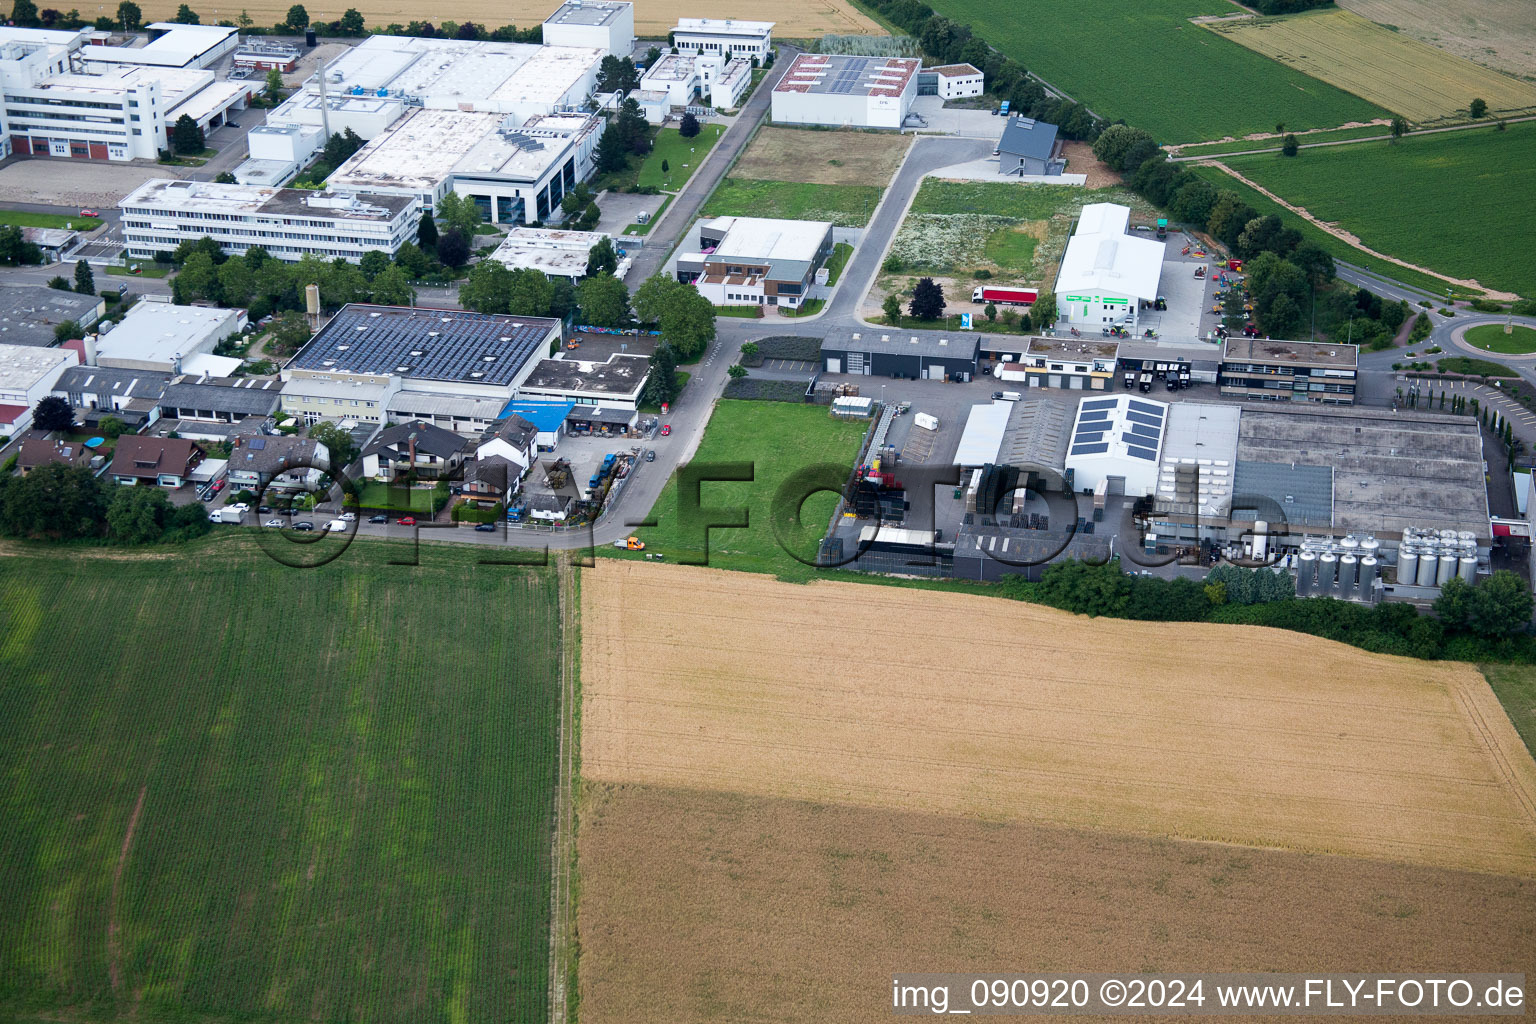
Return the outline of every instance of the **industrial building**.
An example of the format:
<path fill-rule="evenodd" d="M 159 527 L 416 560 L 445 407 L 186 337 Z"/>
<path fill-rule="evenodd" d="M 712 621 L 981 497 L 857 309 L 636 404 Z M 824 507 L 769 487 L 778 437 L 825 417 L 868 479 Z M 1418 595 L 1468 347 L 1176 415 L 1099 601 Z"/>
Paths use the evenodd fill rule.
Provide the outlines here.
<path fill-rule="evenodd" d="M 544 21 L 542 28 L 544 44 L 554 46 L 599 49 L 610 55 L 622 57 L 628 56 L 634 47 L 635 38 L 633 4 L 622 0 L 568 0 Z"/>
<path fill-rule="evenodd" d="M 1094 330 L 1107 326 L 1137 327 L 1139 303 L 1156 301 L 1166 243 L 1128 233 L 1130 209 L 1117 204 L 1101 203 L 1083 206 L 1076 228 L 1066 247 L 1055 286 L 1060 328 L 1075 324 Z"/>
<path fill-rule="evenodd" d="M 230 375 L 242 364 L 239 358 L 212 355 L 218 343 L 244 330 L 247 325 L 246 310 L 177 305 L 167 302 L 140 301 L 110 331 L 86 339 L 86 364 L 111 368 L 220 376 Z"/>
<path fill-rule="evenodd" d="M 178 69 L 207 69 L 239 47 L 238 29 L 232 26 L 183 24 L 178 22 L 154 22 L 143 27 L 150 40 L 143 46 L 88 45 L 81 50 L 80 57 L 88 63 Z"/>
<path fill-rule="evenodd" d="M 283 409 L 309 423 L 335 419 L 372 423 L 409 416 L 468 435 L 482 431 L 515 396 L 541 359 L 561 340 L 560 320 L 435 309 L 348 304 L 299 351 L 283 370 Z"/>
<path fill-rule="evenodd" d="M 572 358 L 545 359 L 538 362 L 519 389 L 519 399 L 533 402 L 570 402 L 574 407 L 567 415 L 568 419 L 584 407 L 593 410 L 614 410 L 614 421 L 632 423 L 635 417 L 640 395 L 649 371 L 649 357 L 615 352 L 602 362 L 590 362 Z"/>
<path fill-rule="evenodd" d="M 720 54 L 693 54 L 666 54 L 645 70 L 640 81 L 640 92 L 645 93 L 666 93 L 665 103 L 653 104 L 668 112 L 694 105 L 696 97 L 706 105 L 724 109 L 734 108 L 750 84 L 752 67 L 749 60 L 738 57 L 728 59 Z"/>
<path fill-rule="evenodd" d="M 566 277 L 574 282 L 585 276 L 591 249 L 605 239 L 612 241 L 612 236 L 602 232 L 586 232 L 557 229 L 541 229 L 516 227 L 511 229 L 490 258 L 512 269 L 533 269 L 552 277 Z M 621 239 L 616 248 L 620 259 L 614 276 L 622 279 L 627 273 L 632 260 Z"/>
<path fill-rule="evenodd" d="M 1000 455 L 1009 419 L 1019 404 L 1008 400 L 972 405 L 953 461 L 955 465 L 965 469 L 994 465 L 1004 462 Z"/>
<path fill-rule="evenodd" d="M 22 345 L 0 344 L 0 432 L 13 436 L 31 425 L 34 408 L 41 399 L 49 395 L 67 368 L 78 364 L 78 356 L 73 350 L 62 348 L 44 348 Z"/>
<path fill-rule="evenodd" d="M 380 250 L 393 255 L 405 241 L 414 241 L 421 215 L 421 205 L 410 196 L 347 192 L 334 187 L 322 192 L 185 180 L 151 179 L 121 200 L 123 234 L 130 257 L 151 258 L 157 253 L 173 251 L 184 239 L 209 236 L 215 239 L 227 254 L 238 255 L 253 247 L 262 247 L 277 259 L 296 261 L 306 254 L 357 261 L 369 250 Z"/>
<path fill-rule="evenodd" d="M 1018 115 L 1008 118 L 998 145 L 999 170 L 1002 175 L 1060 175 L 1065 167 L 1065 160 L 1061 158 L 1056 125 Z"/>
<path fill-rule="evenodd" d="M 1220 379 L 1220 393 L 1249 399 L 1353 405 L 1358 375 L 1358 346 L 1344 344 L 1284 341 L 1233 336 L 1225 342 Z"/>
<path fill-rule="evenodd" d="M 861 56 L 805 53 L 797 56 L 773 89 L 771 121 L 777 123 L 901 129 L 917 93 L 916 80 L 922 63 L 918 58 Z"/>
<path fill-rule="evenodd" d="M 1103 391 L 1111 386 L 1117 363 L 1119 347 L 1118 342 L 1062 338 L 1033 337 L 1016 361 L 1003 362 L 996 367 L 995 376 L 1004 383 L 1023 383 L 1030 387 L 1045 387 Z"/>
<path fill-rule="evenodd" d="M 944 100 L 948 100 L 982 95 L 985 89 L 983 72 L 969 63 L 961 63 L 924 68 L 919 72 L 917 86 L 919 95 L 936 95 Z"/>
<path fill-rule="evenodd" d="M 733 19 L 681 18 L 670 33 L 672 43 L 682 55 L 715 54 L 743 57 L 749 60 L 755 57 L 761 63 L 771 51 L 774 22 L 743 21 Z"/>
<path fill-rule="evenodd" d="M 296 69 L 300 54 L 299 47 L 290 44 L 258 37 L 242 38 L 234 53 L 232 60 L 234 67 L 263 72 L 277 70 L 282 73 L 291 73 Z"/>
<path fill-rule="evenodd" d="M 1092 493 L 1103 485 L 1110 494 L 1143 497 L 1153 494 L 1157 487 L 1164 432 L 1169 410 L 1168 404 L 1125 395 L 1085 400 L 1079 406 L 1064 467 L 1068 478 L 1077 491 Z"/>
<path fill-rule="evenodd" d="M 302 167 L 309 163 L 324 144 L 323 132 L 319 126 L 288 124 L 265 124 L 252 128 L 247 134 L 248 158 L 236 167 L 232 173 L 239 184 L 275 188 L 293 179 Z"/>
<path fill-rule="evenodd" d="M 98 295 L 87 295 L 50 288 L 42 285 L 0 285 L 0 344 L 48 347 L 56 344 L 55 328 L 62 323 L 72 320 L 84 329 L 95 324 L 105 310 L 105 300 Z"/>
<path fill-rule="evenodd" d="M 798 308 L 808 297 L 819 270 L 833 250 L 832 223 L 745 217 L 721 217 L 701 222 L 697 227 L 699 251 L 680 253 L 675 264 L 678 280 L 695 285 L 700 293 L 716 305 L 765 305 Z"/>
<path fill-rule="evenodd" d="M 89 46 L 89 30 L 72 32 L 0 27 L 0 85 L 4 91 L 0 112 L 0 158 L 11 155 L 107 160 L 156 159 L 169 145 L 169 129 L 184 113 L 206 130 L 222 125 L 232 110 L 245 109 L 258 85 L 217 80 L 214 72 L 204 69 L 190 44 L 175 51 L 154 48 L 180 34 L 175 32 L 141 49 Z M 218 29 L 233 45 L 234 29 Z"/>
<path fill-rule="evenodd" d="M 836 333 L 824 339 L 821 345 L 822 370 L 829 374 L 873 375 L 905 379 L 927 379 L 969 381 L 977 372 L 979 342 L 975 334 L 961 333 L 943 335 L 933 332 L 914 333 L 910 332 L 884 333 L 877 329 L 863 329 L 859 331 Z"/>
<path fill-rule="evenodd" d="M 413 109 L 375 136 L 327 178 L 332 187 L 417 198 L 424 212 L 430 212 L 451 187 L 454 168 L 484 138 L 499 130 L 505 118 L 492 112 L 428 109 Z"/>
<path fill-rule="evenodd" d="M 256 377 L 225 378 L 183 375 L 172 379 L 166 387 L 160 401 L 160 417 L 171 420 L 216 423 L 235 423 L 254 417 L 262 421 L 279 410 L 282 381 Z M 192 436 L 187 425 L 183 423 L 178 425 L 180 436 Z"/>

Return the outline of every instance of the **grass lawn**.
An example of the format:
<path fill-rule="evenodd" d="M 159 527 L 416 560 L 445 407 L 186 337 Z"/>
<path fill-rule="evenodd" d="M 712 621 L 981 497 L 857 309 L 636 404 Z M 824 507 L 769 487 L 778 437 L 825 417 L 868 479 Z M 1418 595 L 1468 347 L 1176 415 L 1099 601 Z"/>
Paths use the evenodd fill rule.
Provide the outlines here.
<path fill-rule="evenodd" d="M 853 252 L 853 247 L 847 243 L 835 243 L 833 251 L 825 265 L 829 272 L 828 281 L 828 288 L 836 285 Z"/>
<path fill-rule="evenodd" d="M 958 23 L 972 25 L 989 43 L 1109 120 L 1120 118 L 1149 131 L 1162 143 L 1189 143 L 1270 130 L 1281 121 L 1294 131 L 1391 116 L 1382 108 L 1261 55 L 1188 21 L 1196 15 L 1230 15 L 1237 10 L 1225 0 L 1107 0 L 1091 5 L 1062 4 L 1048 0 L 936 0 L 934 10 Z"/>
<path fill-rule="evenodd" d="M 829 221 L 838 226 L 859 227 L 866 225 L 883 192 L 881 187 L 861 185 L 831 185 L 759 180 L 726 177 L 706 203 L 701 215 L 708 217 L 727 215 Z"/>
<path fill-rule="evenodd" d="M 825 299 L 811 299 L 802 304 L 798 309 L 781 311 L 781 315 L 792 317 L 808 317 L 818 313 L 825 307 Z"/>
<path fill-rule="evenodd" d="M 823 406 L 721 399 L 716 407 L 692 466 L 749 462 L 755 468 L 752 482 L 706 482 L 701 485 L 701 506 L 706 509 L 745 509 L 746 529 L 715 528 L 708 531 L 708 564 L 722 568 L 774 573 L 788 579 L 807 580 L 815 572 L 780 548 L 772 523 L 773 495 L 790 475 L 821 462 L 837 467 L 838 482 L 851 469 L 868 422 L 835 420 Z M 665 488 L 650 514 L 657 525 L 636 530 L 651 552 L 663 552 L 669 561 L 703 560 L 706 551 L 701 515 L 693 512 L 685 523 L 679 513 L 676 478 Z M 801 529 L 785 518 L 785 528 L 795 550 L 811 560 L 836 504 L 836 493 L 823 493 L 812 495 L 800 511 Z M 640 558 L 641 554 L 614 551 L 614 556 Z"/>
<path fill-rule="evenodd" d="M 1337 259 L 1346 261 L 1388 278 L 1443 296 L 1448 283 L 1437 277 L 1385 262 L 1303 220 L 1265 196 L 1215 167 L 1192 166 L 1191 171 L 1210 181 L 1219 189 L 1231 190 L 1261 214 L 1275 214 L 1283 219 L 1287 225 L 1300 231 L 1304 239 L 1314 242 Z M 1466 297 L 1484 294 L 1479 290 L 1457 287 L 1456 295 Z M 1336 147 L 1337 152 L 1353 152 L 1360 147 Z M 1251 171 L 1245 164 L 1241 170 L 1246 176 Z"/>
<path fill-rule="evenodd" d="M 1536 297 L 1536 261 L 1531 260 L 1528 239 L 1536 234 L 1536 207 L 1512 197 L 1536 195 L 1536 123 L 1517 123 L 1500 132 L 1490 129 L 1408 137 L 1395 144 L 1376 142 L 1307 151 L 1291 159 L 1275 155 L 1233 158 L 1229 165 L 1262 186 L 1326 222 L 1334 222 L 1377 250 L 1456 277 L 1476 279 L 1481 285 Z"/>
<path fill-rule="evenodd" d="M 0 225 L 12 225 L 22 227 L 53 228 L 63 229 L 68 225 L 79 231 L 88 231 L 100 226 L 102 220 L 95 218 L 39 213 L 0 209 Z"/>
<path fill-rule="evenodd" d="M 136 274 L 129 268 L 117 266 L 108 266 L 105 271 L 109 276 L 140 277 L 162 279 L 169 275 L 170 269 L 154 265 L 152 260 L 139 263 L 140 272 Z"/>
<path fill-rule="evenodd" d="M 1511 368 L 1503 364 L 1471 357 L 1460 356 L 1437 360 L 1436 367 L 1440 372 L 1491 377 L 1515 378 L 1520 375 Z"/>
<path fill-rule="evenodd" d="M 1178 156 L 1215 156 L 1266 148 L 1278 148 L 1282 141 L 1281 137 L 1272 139 L 1246 140 L 1203 144 L 1181 147 L 1178 152 Z M 1371 126 L 1310 132 L 1297 134 L 1298 143 L 1303 147 L 1319 143 L 1342 141 L 1389 134 L 1386 125 L 1371 125 Z"/>
<path fill-rule="evenodd" d="M 1536 757 L 1536 667 L 1513 664 L 1487 664 L 1479 666 L 1529 751 Z"/>
<path fill-rule="evenodd" d="M 715 315 L 736 318 L 758 319 L 762 314 L 762 307 L 755 305 L 726 305 L 715 307 Z"/>
<path fill-rule="evenodd" d="M 383 508 L 404 511 L 417 511 L 425 513 L 430 511 L 434 488 L 408 488 L 408 503 L 401 504 L 398 500 L 391 501 L 392 497 L 399 498 L 398 488 L 392 495 L 387 484 L 372 480 L 358 480 L 359 508 Z"/>
<path fill-rule="evenodd" d="M 1494 324 L 1485 324 L 1468 329 L 1464 336 L 1465 340 L 1476 347 L 1492 352 L 1510 354 L 1527 354 L 1536 351 L 1536 329 L 1518 325 L 1512 325 L 1512 333 L 1506 335 L 1504 325 Z"/>
<path fill-rule="evenodd" d="M 358 540 L 330 565 L 304 571 L 283 566 L 259 550 L 254 530 L 225 529 L 187 548 L 105 552 L 11 545 L 0 595 L 5 712 L 0 717 L 0 868 L 8 882 L 0 896 L 0 1015 L 9 1020 L 339 1021 L 538 1020 L 547 1016 L 549 881 L 561 629 L 553 570 L 477 565 L 478 552 L 424 545 L 414 566 L 411 546 Z"/>
<path fill-rule="evenodd" d="M 648 234 L 654 225 L 660 218 L 674 197 L 668 193 L 649 221 L 643 224 L 632 224 L 625 228 L 623 234 L 642 236 Z"/>
<path fill-rule="evenodd" d="M 663 128 L 656 134 L 652 151 L 645 158 L 638 170 L 636 183 L 641 186 L 651 186 L 673 191 L 680 190 L 707 155 L 725 129 L 725 125 L 706 123 L 701 125 L 700 135 L 692 139 L 684 139 L 676 128 Z M 669 171 L 663 174 L 662 163 L 668 163 Z"/>

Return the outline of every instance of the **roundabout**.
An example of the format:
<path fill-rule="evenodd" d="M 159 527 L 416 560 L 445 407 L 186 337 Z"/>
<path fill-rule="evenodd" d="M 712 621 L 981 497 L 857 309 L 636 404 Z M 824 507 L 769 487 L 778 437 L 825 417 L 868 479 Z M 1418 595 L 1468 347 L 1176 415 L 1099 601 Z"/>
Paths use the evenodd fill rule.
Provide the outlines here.
<path fill-rule="evenodd" d="M 1503 324 L 1485 323 L 1466 328 L 1462 337 L 1468 345 L 1489 353 L 1524 355 L 1536 353 L 1536 329 L 1515 324 L 1507 335 Z"/>

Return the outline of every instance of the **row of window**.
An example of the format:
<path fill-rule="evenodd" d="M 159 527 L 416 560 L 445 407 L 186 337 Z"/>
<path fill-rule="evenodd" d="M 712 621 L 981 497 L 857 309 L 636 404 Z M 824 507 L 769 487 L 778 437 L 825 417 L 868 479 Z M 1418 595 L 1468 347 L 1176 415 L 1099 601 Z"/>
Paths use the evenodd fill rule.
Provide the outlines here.
<path fill-rule="evenodd" d="M 321 404 L 348 405 L 352 407 L 359 407 L 360 401 L 363 408 L 375 408 L 377 403 L 373 401 L 350 399 L 335 399 L 310 396 L 295 396 L 301 398 L 302 404 Z"/>
<path fill-rule="evenodd" d="M 245 236 L 266 239 L 286 239 L 304 241 L 329 241 L 338 244 L 348 244 L 359 247 L 372 247 L 378 243 L 379 239 L 338 235 L 322 235 L 286 232 L 265 232 L 250 231 L 239 233 Z M 174 245 L 179 243 L 170 233 L 164 232 L 157 234 L 128 235 L 127 241 L 149 244 L 161 241 Z M 183 233 L 200 236 L 207 234 L 194 226 L 185 225 L 180 228 Z M 225 240 L 221 237 L 221 244 L 233 245 L 244 244 Z"/>

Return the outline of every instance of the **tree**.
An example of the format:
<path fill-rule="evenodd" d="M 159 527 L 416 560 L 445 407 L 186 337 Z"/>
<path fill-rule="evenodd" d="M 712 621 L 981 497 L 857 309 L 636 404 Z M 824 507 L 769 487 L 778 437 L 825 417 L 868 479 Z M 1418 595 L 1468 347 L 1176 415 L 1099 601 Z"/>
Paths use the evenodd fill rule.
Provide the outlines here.
<path fill-rule="evenodd" d="M 238 184 L 236 177 L 230 171 L 221 171 L 215 176 L 214 183 L 227 184 Z"/>
<path fill-rule="evenodd" d="M 37 8 L 33 0 L 15 0 L 12 15 L 12 22 L 18 27 L 27 27 L 32 28 L 39 27 L 40 21 Z"/>
<path fill-rule="evenodd" d="M 531 268 L 519 268 L 511 272 L 508 293 L 507 313 L 517 316 L 548 316 L 554 292 L 554 287 L 544 272 Z"/>
<path fill-rule="evenodd" d="M 294 4 L 288 10 L 285 20 L 285 24 L 296 32 L 301 32 L 309 26 L 310 20 L 309 14 L 302 4 Z"/>
<path fill-rule="evenodd" d="M 190 115 L 182 114 L 174 124 L 172 135 L 172 144 L 176 153 L 184 155 L 201 153 L 206 147 L 205 132 Z"/>
<path fill-rule="evenodd" d="M 629 98 L 620 105 L 617 118 L 614 124 L 628 152 L 637 155 L 645 155 L 652 147 L 650 136 L 650 127 L 636 100 Z"/>
<path fill-rule="evenodd" d="M 448 230 L 456 230 L 467 240 L 471 239 L 482 221 L 480 209 L 474 200 L 465 197 L 451 190 L 437 205 L 435 216 Z"/>
<path fill-rule="evenodd" d="M 74 275 L 75 291 L 84 295 L 96 295 L 96 290 L 93 272 L 88 262 L 81 258 L 76 264 Z"/>
<path fill-rule="evenodd" d="M 426 273 L 429 267 L 429 261 L 427 257 L 417 245 L 407 241 L 397 250 L 394 259 L 395 264 L 402 269 L 409 279 L 418 279 Z M 424 224 L 429 222 L 430 218 L 423 218 Z"/>
<path fill-rule="evenodd" d="M 243 30 L 252 28 L 255 21 L 251 18 L 246 9 L 242 8 L 241 13 L 236 21 L 237 26 Z"/>
<path fill-rule="evenodd" d="M 1051 292 L 1046 292 L 1039 295 L 1032 308 L 1031 314 L 1036 328 L 1043 329 L 1055 323 L 1058 315 L 1057 304 L 1055 294 Z"/>
<path fill-rule="evenodd" d="M 628 291 L 623 282 L 609 274 L 600 274 L 585 279 L 577 287 L 577 293 L 582 313 L 582 322 L 589 325 L 610 328 L 628 326 L 630 312 Z"/>
<path fill-rule="evenodd" d="M 586 276 L 604 273 L 615 274 L 618 264 L 618 256 L 610 238 L 605 236 L 591 248 L 586 268 Z"/>
<path fill-rule="evenodd" d="M 309 340 L 311 334 L 307 320 L 302 313 L 290 310 L 286 312 L 270 326 L 267 336 L 267 351 L 279 356 L 287 356 L 293 354 Z"/>
<path fill-rule="evenodd" d="M 46 283 L 48 287 L 56 290 L 67 291 L 73 291 L 73 286 L 69 279 L 57 274 Z"/>
<path fill-rule="evenodd" d="M 1331 254 L 1313 242 L 1305 242 L 1297 247 L 1287 259 L 1303 272 L 1315 288 L 1334 279 L 1336 272 L 1335 262 Z"/>
<path fill-rule="evenodd" d="M 1262 321 L 1267 334 L 1274 338 L 1284 339 L 1297 337 L 1303 320 L 1301 309 L 1289 293 L 1281 293 L 1275 297 Z"/>
<path fill-rule="evenodd" d="M 206 252 L 195 252 L 186 259 L 174 282 L 184 301 L 192 301 L 200 298 L 218 302 L 221 296 L 218 287 L 217 268 Z"/>
<path fill-rule="evenodd" d="M 54 331 L 55 339 L 60 342 L 83 338 L 85 333 L 82 327 L 77 321 L 71 319 L 63 321 L 55 326 Z"/>
<path fill-rule="evenodd" d="M 372 281 L 372 301 L 385 305 L 406 306 L 414 304 L 417 293 L 410 286 L 404 270 L 400 266 L 392 264 L 379 273 Z"/>
<path fill-rule="evenodd" d="M 34 243 L 26 241 L 19 226 L 9 225 L 0 228 L 0 265 L 10 266 L 38 264 L 42 262 L 41 248 Z"/>
<path fill-rule="evenodd" d="M 142 12 L 139 5 L 130 0 L 122 0 L 117 8 L 117 22 L 122 25 L 125 31 L 137 31 L 142 25 Z"/>
<path fill-rule="evenodd" d="M 602 58 L 596 82 L 598 92 L 629 92 L 638 87 L 639 74 L 632 60 L 627 57 L 621 58 L 611 54 Z"/>
<path fill-rule="evenodd" d="M 1299 144 L 1294 134 L 1286 134 L 1284 137 L 1281 150 L 1283 155 L 1287 157 L 1293 157 L 1297 155 L 1299 151 Z"/>
<path fill-rule="evenodd" d="M 996 305 L 992 302 L 988 302 L 984 308 L 984 315 L 990 323 L 996 320 L 998 313 Z"/>
<path fill-rule="evenodd" d="M 439 238 L 434 218 L 430 215 L 423 215 L 419 223 L 417 241 L 422 249 L 435 251 Z"/>
<path fill-rule="evenodd" d="M 629 152 L 623 137 L 616 124 L 609 124 L 600 137 L 595 157 L 597 170 L 604 173 L 622 171 L 628 164 Z"/>
<path fill-rule="evenodd" d="M 738 363 L 730 366 L 727 371 L 729 377 L 733 380 L 744 378 L 748 375 L 748 369 Z"/>
<path fill-rule="evenodd" d="M 1472 119 L 1480 119 L 1486 115 L 1488 109 L 1486 101 L 1481 98 L 1474 98 L 1471 102 L 1469 108 L 1469 113 Z"/>
<path fill-rule="evenodd" d="M 679 124 L 679 134 L 684 138 L 693 138 L 699 136 L 702 127 L 693 113 L 685 112 Z"/>
<path fill-rule="evenodd" d="M 101 536 L 106 504 L 103 486 L 90 470 L 56 463 L 38 467 L 23 477 L 11 477 L 0 481 L 0 529 L 11 536 L 51 538 L 63 540 Z"/>
<path fill-rule="evenodd" d="M 179 7 L 173 20 L 177 23 L 192 25 L 201 25 L 200 16 L 190 8 L 187 4 L 183 3 Z"/>
<path fill-rule="evenodd" d="M 669 160 L 663 159 L 661 167 L 663 175 L 669 174 L 670 170 Z"/>
<path fill-rule="evenodd" d="M 634 312 L 642 323 L 651 324 L 659 323 L 662 313 L 678 291 L 689 286 L 680 283 L 674 278 L 662 273 L 657 273 L 646 279 L 635 292 L 633 300 Z"/>
<path fill-rule="evenodd" d="M 328 453 L 332 470 L 338 475 L 343 468 L 356 460 L 361 451 L 350 432 L 329 421 L 322 421 L 309 428 L 306 436 L 325 447 Z"/>
<path fill-rule="evenodd" d="M 363 36 L 367 32 L 363 17 L 357 9 L 348 7 L 338 22 L 338 28 L 343 35 L 351 37 Z"/>
<path fill-rule="evenodd" d="M 714 305 L 693 287 L 681 284 L 663 308 L 658 323 L 663 341 L 684 358 L 699 356 L 717 335 Z"/>
<path fill-rule="evenodd" d="M 157 487 L 120 487 L 113 489 L 105 514 L 108 536 L 123 544 L 146 544 L 160 540 L 165 530 L 165 521 L 174 508 L 164 491 Z"/>
<path fill-rule="evenodd" d="M 97 429 L 100 434 L 110 440 L 115 440 L 123 434 L 129 432 L 129 428 L 125 422 L 116 416 L 103 416 L 98 422 Z"/>
<path fill-rule="evenodd" d="M 927 276 L 919 280 L 915 286 L 909 308 L 910 313 L 915 319 L 927 321 L 937 320 L 943 317 L 946 304 L 941 287 Z"/>
<path fill-rule="evenodd" d="M 371 281 L 391 265 L 390 255 L 382 250 L 373 249 L 364 253 L 359 262 L 359 268 L 367 280 Z"/>
<path fill-rule="evenodd" d="M 670 403 L 675 400 L 677 392 L 675 355 L 669 345 L 662 343 L 651 358 L 650 371 L 640 397 L 641 403 L 657 406 Z"/>
<path fill-rule="evenodd" d="M 333 133 L 327 141 L 323 149 L 322 158 L 325 163 L 334 169 L 363 147 L 364 141 L 349 127 L 341 133 Z"/>
<path fill-rule="evenodd" d="M 218 288 L 222 303 L 227 306 L 238 307 L 246 307 L 255 291 L 255 273 L 245 260 L 228 260 L 216 270 Z"/>
<path fill-rule="evenodd" d="M 1408 125 L 1405 119 L 1400 116 L 1396 116 L 1391 120 L 1390 127 L 1390 143 L 1395 144 L 1408 130 Z"/>
<path fill-rule="evenodd" d="M 53 395 L 47 395 L 39 401 L 33 412 L 33 424 L 37 429 L 45 431 L 67 431 L 74 424 L 74 411 L 66 399 Z"/>
<path fill-rule="evenodd" d="M 569 278 L 561 276 L 551 280 L 551 294 L 548 315 L 558 319 L 564 319 L 577 305 L 575 286 Z"/>
<path fill-rule="evenodd" d="M 893 293 L 886 296 L 882 304 L 882 311 L 887 323 L 894 325 L 899 321 L 901 314 L 901 297 L 897 294 Z"/>
<path fill-rule="evenodd" d="M 460 304 L 464 307 L 480 313 L 508 313 L 511 285 L 511 271 L 503 264 L 494 260 L 484 260 L 472 268 L 466 281 L 460 287 L 458 294 Z"/>
<path fill-rule="evenodd" d="M 1205 224 L 1215 203 L 1217 194 L 1215 187 L 1203 179 L 1193 178 L 1177 188 L 1169 198 L 1169 212 L 1176 221 L 1200 225 Z"/>
<path fill-rule="evenodd" d="M 268 97 L 273 100 L 279 99 L 283 89 L 283 82 L 281 73 L 277 68 L 272 68 L 267 73 L 265 86 Z"/>
<path fill-rule="evenodd" d="M 466 264 L 470 255 L 470 246 L 465 236 L 457 229 L 452 229 L 441 236 L 437 248 L 437 254 L 442 263 L 451 268 L 459 268 Z"/>

